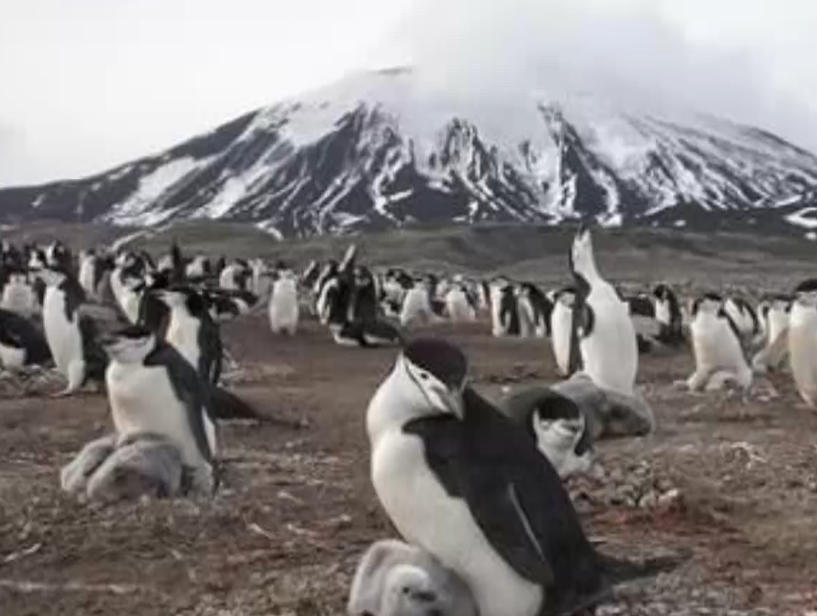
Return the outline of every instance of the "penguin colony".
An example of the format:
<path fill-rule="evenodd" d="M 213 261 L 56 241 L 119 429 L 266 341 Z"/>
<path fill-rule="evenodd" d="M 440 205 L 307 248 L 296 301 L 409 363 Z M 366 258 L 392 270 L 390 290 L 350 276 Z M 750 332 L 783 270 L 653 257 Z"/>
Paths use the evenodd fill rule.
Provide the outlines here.
<path fill-rule="evenodd" d="M 186 256 L 175 242 L 156 262 L 151 254 L 118 247 L 83 250 L 76 256 L 59 240 L 46 246 L 0 244 L 0 368 L 13 373 L 34 365 L 54 369 L 66 385 L 56 396 L 70 396 L 91 383 L 109 399 L 113 433 L 88 443 L 60 473 L 63 490 L 91 500 L 214 494 L 220 485 L 218 423 L 230 419 L 265 420 L 263 415 L 226 389 L 222 380 L 226 353 L 220 332 L 221 322 L 264 309 L 273 336 L 297 336 L 300 319 L 317 320 L 333 343 L 351 348 L 395 347 L 396 361 L 368 403 L 364 420 L 370 447 L 370 476 L 378 501 L 403 539 L 379 540 L 363 554 L 346 605 L 349 616 L 526 616 L 594 613 L 620 582 L 677 568 L 686 554 L 634 564 L 599 552 L 587 536 L 562 481 L 590 470 L 595 443 L 609 436 L 643 436 L 656 428 L 652 413 L 636 386 L 639 354 L 690 345 L 696 370 L 681 385 L 693 392 L 733 386 L 748 394 L 755 374 L 788 368 L 806 405 L 817 406 L 817 280 L 805 280 L 788 295 L 763 296 L 755 307 L 745 298 L 708 292 L 683 302 L 667 283 L 656 284 L 650 293 L 625 294 L 605 279 L 596 264 L 591 230 L 581 227 L 567 256 L 569 284 L 546 291 L 532 282 L 374 269 L 362 264 L 353 244 L 339 260 L 312 261 L 299 273 L 283 262 Z M 485 314 L 494 337 L 549 340 L 562 382 L 552 387 L 530 387 L 495 405 L 469 384 L 470 361 L 459 347 L 439 338 L 412 338 L 407 334 L 418 325 L 476 323 Z"/>

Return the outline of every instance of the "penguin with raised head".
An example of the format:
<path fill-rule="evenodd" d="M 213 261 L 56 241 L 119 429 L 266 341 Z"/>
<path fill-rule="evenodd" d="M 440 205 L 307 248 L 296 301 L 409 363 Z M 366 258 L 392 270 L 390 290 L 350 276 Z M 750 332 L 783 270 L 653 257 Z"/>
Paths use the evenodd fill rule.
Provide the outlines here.
<path fill-rule="evenodd" d="M 299 307 L 297 285 L 294 273 L 290 270 L 279 271 L 277 278 L 273 284 L 268 310 L 271 329 L 274 334 L 286 333 L 293 336 L 296 332 L 299 318 Z"/>
<path fill-rule="evenodd" d="M 575 236 L 571 247 L 569 263 L 577 291 L 573 315 L 573 336 L 580 340 L 579 347 L 583 369 L 599 387 L 630 395 L 633 391 L 638 368 L 638 347 L 636 334 L 627 303 L 623 301 L 613 286 L 602 278 L 597 269 L 590 229 L 582 224 Z"/>
<path fill-rule="evenodd" d="M 560 376 L 567 377 L 577 368 L 571 365 L 571 358 L 577 358 L 579 353 L 571 348 L 575 343 L 573 336 L 573 309 L 576 298 L 576 291 L 574 287 L 565 287 L 556 291 L 552 295 L 553 308 L 550 319 L 551 344 L 556 364 L 556 371 Z"/>
<path fill-rule="evenodd" d="M 586 537 L 569 496 L 555 470 L 526 433 L 467 385 L 468 361 L 460 349 L 442 340 L 418 339 L 407 345 L 369 403 L 365 424 L 371 447 L 371 477 L 378 499 L 398 531 L 407 542 L 422 548 L 461 578 L 473 594 L 480 614 L 495 616 L 524 616 L 574 614 L 590 611 L 609 596 L 614 584 L 677 566 L 678 558 L 658 559 L 639 565 L 615 560 L 596 551 Z"/>
<path fill-rule="evenodd" d="M 217 436 L 209 384 L 202 379 L 194 367 L 172 346 L 158 339 L 154 333 L 140 326 L 130 326 L 106 337 L 105 348 L 111 359 L 105 376 L 112 419 L 120 441 L 136 434 L 153 434 L 166 438 L 180 450 L 185 464 L 191 471 L 194 489 L 210 494 L 217 485 L 214 469 L 214 461 L 217 454 Z"/>
<path fill-rule="evenodd" d="M 694 300 L 691 310 L 690 332 L 696 365 L 695 372 L 687 379 L 686 384 L 691 391 L 699 391 L 703 389 L 716 390 L 731 382 L 746 390 L 750 388 L 752 381 L 752 371 L 747 362 L 741 343 L 741 333 L 725 308 L 723 298 L 716 293 L 708 293 Z"/>
<path fill-rule="evenodd" d="M 23 316 L 11 311 L 0 309 L 0 367 L 8 369 L 18 369 L 27 365 L 44 365 L 51 361 L 51 353 L 44 335 L 36 326 Z"/>
<path fill-rule="evenodd" d="M 802 282 L 794 289 L 794 301 L 790 311 L 787 340 L 790 366 L 796 387 L 801 397 L 808 406 L 812 408 L 817 407 L 817 279 L 809 279 Z"/>
<path fill-rule="evenodd" d="M 90 379 L 100 384 L 104 383 L 104 372 L 107 365 L 107 357 L 99 344 L 96 324 L 91 317 L 80 313 L 80 308 L 85 299 L 82 288 L 74 277 L 66 272 L 49 268 L 42 270 L 39 274 L 47 285 L 43 305 L 43 321 L 45 336 L 57 369 L 68 381 L 67 388 L 57 396 L 71 395 Z"/>

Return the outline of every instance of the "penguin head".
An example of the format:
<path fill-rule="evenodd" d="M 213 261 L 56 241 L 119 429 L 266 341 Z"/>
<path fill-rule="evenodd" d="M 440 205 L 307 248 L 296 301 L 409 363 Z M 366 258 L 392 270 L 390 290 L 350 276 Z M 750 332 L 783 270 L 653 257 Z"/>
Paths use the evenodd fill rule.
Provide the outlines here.
<path fill-rule="evenodd" d="M 205 299 L 197 292 L 193 289 L 188 287 L 171 287 L 166 289 L 161 289 L 156 292 L 157 297 L 172 310 L 184 310 L 193 316 L 202 316 L 207 310 Z"/>
<path fill-rule="evenodd" d="M 539 400 L 531 416 L 529 429 L 536 440 L 538 449 L 549 461 L 562 479 L 578 473 L 586 473 L 592 465 L 592 443 L 585 416 L 572 400 L 552 390 Z"/>
<path fill-rule="evenodd" d="M 418 407 L 441 414 L 450 414 L 462 419 L 464 413 L 463 394 L 467 384 L 468 361 L 459 348 L 443 340 L 428 338 L 419 338 L 409 343 L 402 351 L 395 370 L 406 395 L 414 401 Z"/>
<path fill-rule="evenodd" d="M 796 287 L 794 292 L 795 298 L 795 302 L 799 305 L 809 307 L 817 307 L 817 279 L 809 279 L 802 282 Z"/>
<path fill-rule="evenodd" d="M 432 579 L 427 571 L 415 565 L 407 564 L 397 564 L 385 576 L 381 607 L 378 616 L 441 616 L 445 612 L 441 609 L 439 594 Z"/>
<path fill-rule="evenodd" d="M 142 326 L 130 326 L 109 334 L 101 339 L 101 343 L 110 360 L 123 364 L 133 364 L 142 363 L 147 356 L 156 348 L 157 342 L 154 332 Z"/>
<path fill-rule="evenodd" d="M 694 300 L 691 307 L 691 314 L 694 319 L 699 313 L 709 315 L 717 315 L 723 306 L 723 298 L 719 294 L 713 293 L 707 293 L 702 296 Z"/>
<path fill-rule="evenodd" d="M 590 280 L 599 277 L 596 265 L 590 228 L 582 224 L 574 237 L 569 256 L 569 267 L 575 279 L 584 285 L 589 285 Z"/>

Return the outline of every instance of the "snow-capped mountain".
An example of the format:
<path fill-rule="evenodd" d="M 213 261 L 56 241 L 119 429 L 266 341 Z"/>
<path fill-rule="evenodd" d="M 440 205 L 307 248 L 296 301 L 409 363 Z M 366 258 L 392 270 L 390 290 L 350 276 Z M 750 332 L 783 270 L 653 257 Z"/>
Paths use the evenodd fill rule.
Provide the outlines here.
<path fill-rule="evenodd" d="M 765 131 L 709 117 L 625 111 L 605 105 L 587 95 L 570 97 L 538 93 L 522 98 L 481 97 L 426 87 L 417 70 L 396 69 L 354 75 L 326 88 L 251 113 L 157 155 L 146 157 L 89 178 L 0 191 L 0 221 L 44 219 L 108 222 L 121 225 L 154 225 L 189 219 L 215 219 L 250 222 L 278 236 L 298 236 L 380 229 L 415 223 L 434 225 L 492 222 L 555 223 L 590 216 L 603 225 L 648 224 L 712 228 L 817 229 L 817 157 Z"/>

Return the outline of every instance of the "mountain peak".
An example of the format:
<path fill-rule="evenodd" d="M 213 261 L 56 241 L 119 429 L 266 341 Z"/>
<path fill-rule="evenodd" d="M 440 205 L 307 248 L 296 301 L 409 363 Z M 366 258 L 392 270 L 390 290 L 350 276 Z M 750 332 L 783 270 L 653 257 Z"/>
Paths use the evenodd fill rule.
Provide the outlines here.
<path fill-rule="evenodd" d="M 150 156 L 87 179 L 0 191 L 0 211 L 4 220 L 44 218 L 149 225 L 185 219 L 221 219 L 250 222 L 280 236 L 345 233 L 422 223 L 427 224 L 514 222 L 555 224 L 589 215 L 604 225 L 644 224 L 725 226 L 775 224 L 782 228 L 811 228 L 809 209 L 817 205 L 817 157 L 766 131 L 703 115 L 620 108 L 587 92 L 535 92 L 514 96 L 463 91 L 426 80 L 421 71 L 403 66 L 357 73 L 331 85 L 253 112 L 157 155 Z"/>

